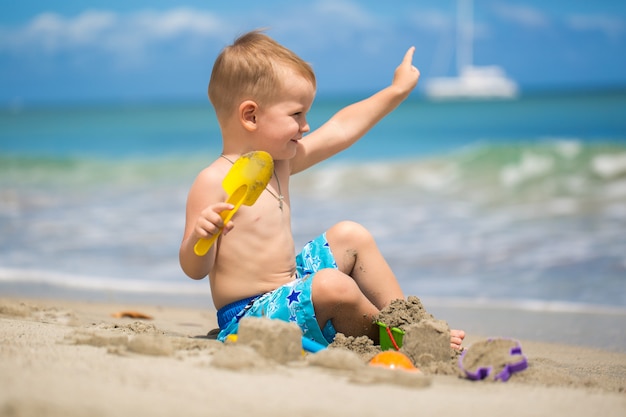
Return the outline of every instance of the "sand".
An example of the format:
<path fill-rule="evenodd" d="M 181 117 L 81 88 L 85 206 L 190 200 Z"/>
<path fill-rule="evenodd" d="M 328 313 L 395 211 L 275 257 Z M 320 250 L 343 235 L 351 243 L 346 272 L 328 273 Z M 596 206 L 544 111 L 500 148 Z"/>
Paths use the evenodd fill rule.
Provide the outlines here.
<path fill-rule="evenodd" d="M 528 340 L 519 341 L 529 365 L 527 369 L 516 373 L 506 382 L 492 380 L 470 381 L 457 369 L 454 374 L 433 372 L 426 367 L 417 373 L 368 366 L 361 353 L 376 348 L 363 341 L 351 342 L 360 349 L 336 347 L 305 356 L 292 341 L 299 336 L 287 323 L 249 323 L 249 333 L 236 342 L 220 343 L 206 335 L 216 327 L 215 312 L 209 309 L 190 309 L 161 306 L 90 303 L 61 300 L 0 299 L 0 416 L 93 416 L 148 415 L 152 416 L 199 415 L 241 416 L 247 413 L 258 416 L 312 416 L 449 415 L 465 413 L 487 416 L 565 415 L 570 416 L 623 416 L 626 412 L 626 353 Z M 464 344 L 468 354 L 488 339 L 470 333 Z M 433 335 L 443 330 L 440 322 L 419 331 Z M 430 353 L 446 351 L 439 342 L 434 342 Z M 127 312 L 139 313 L 151 317 L 142 319 Z M 442 356 L 438 362 L 448 361 Z"/>

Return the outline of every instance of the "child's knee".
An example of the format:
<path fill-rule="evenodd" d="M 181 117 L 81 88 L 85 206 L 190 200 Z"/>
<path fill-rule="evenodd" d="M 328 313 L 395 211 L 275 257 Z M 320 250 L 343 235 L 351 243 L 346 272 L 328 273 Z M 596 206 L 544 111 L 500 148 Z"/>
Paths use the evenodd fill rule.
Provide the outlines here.
<path fill-rule="evenodd" d="M 351 221 L 343 221 L 330 228 L 327 232 L 327 237 L 329 241 L 342 242 L 352 242 L 357 241 L 362 242 L 367 239 L 372 239 L 372 235 L 365 227 L 358 223 Z"/>
<path fill-rule="evenodd" d="M 335 305 L 356 303 L 362 295 L 358 286 L 352 278 L 335 269 L 324 269 L 317 272 L 312 283 L 312 296 L 314 304 L 319 305 Z"/>

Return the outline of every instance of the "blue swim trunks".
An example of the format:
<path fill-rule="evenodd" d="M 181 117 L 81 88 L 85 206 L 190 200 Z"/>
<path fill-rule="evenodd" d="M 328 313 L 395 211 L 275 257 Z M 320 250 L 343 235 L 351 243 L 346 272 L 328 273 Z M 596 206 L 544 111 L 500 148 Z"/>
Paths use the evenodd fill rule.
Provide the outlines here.
<path fill-rule="evenodd" d="M 300 254 L 296 258 L 296 279 L 268 293 L 235 302 L 223 307 L 218 310 L 218 323 L 221 329 L 217 339 L 223 342 L 229 334 L 237 333 L 239 320 L 244 317 L 264 317 L 294 322 L 302 329 L 304 336 L 326 346 L 335 339 L 336 331 L 329 320 L 321 330 L 316 318 L 311 297 L 311 288 L 314 275 L 317 271 L 327 268 L 338 268 L 325 235 L 323 234 L 317 238 L 307 243 Z"/>

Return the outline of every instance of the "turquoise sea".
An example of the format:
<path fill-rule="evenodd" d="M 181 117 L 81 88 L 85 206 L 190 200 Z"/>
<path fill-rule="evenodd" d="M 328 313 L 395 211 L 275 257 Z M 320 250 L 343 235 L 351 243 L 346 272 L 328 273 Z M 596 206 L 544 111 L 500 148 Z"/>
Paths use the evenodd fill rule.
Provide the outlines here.
<path fill-rule="evenodd" d="M 339 220 L 358 220 L 371 230 L 407 293 L 438 300 L 507 304 L 540 309 L 626 311 L 626 92 L 534 94 L 512 101 L 464 102 L 430 102 L 416 97 L 404 103 L 351 149 L 292 179 L 293 227 L 297 248 Z M 217 124 L 209 103 L 154 103 L 19 107 L 0 109 L 0 294 L 51 295 L 109 301 L 132 300 L 211 306 L 208 282 L 187 279 L 178 266 L 178 249 L 183 227 L 186 193 L 197 172 L 219 154 L 221 143 Z M 336 111 L 359 97 L 318 98 L 308 118 L 314 129 Z"/>

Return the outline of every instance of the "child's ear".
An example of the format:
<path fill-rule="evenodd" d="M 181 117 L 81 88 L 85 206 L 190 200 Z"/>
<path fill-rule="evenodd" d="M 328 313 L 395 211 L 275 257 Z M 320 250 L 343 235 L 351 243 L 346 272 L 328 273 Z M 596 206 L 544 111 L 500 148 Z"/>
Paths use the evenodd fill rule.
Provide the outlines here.
<path fill-rule="evenodd" d="M 239 109 L 239 118 L 242 125 L 246 130 L 251 131 L 256 130 L 257 126 L 257 119 L 258 107 L 257 103 L 251 100 L 246 100 L 240 104 Z"/>

